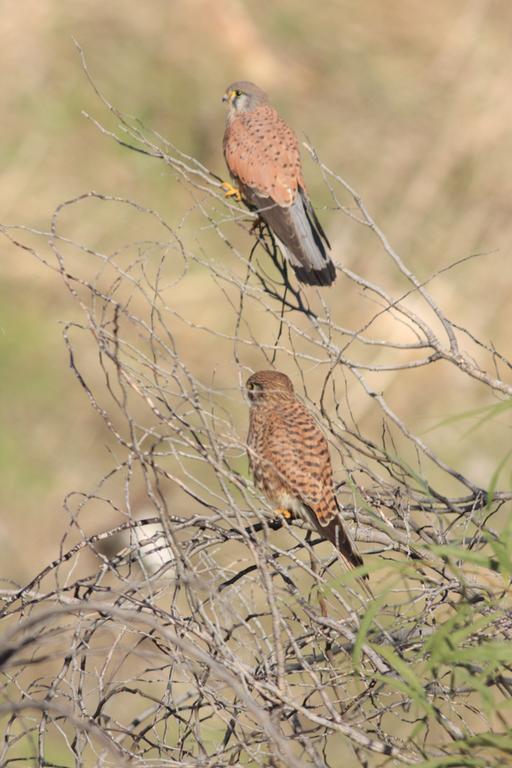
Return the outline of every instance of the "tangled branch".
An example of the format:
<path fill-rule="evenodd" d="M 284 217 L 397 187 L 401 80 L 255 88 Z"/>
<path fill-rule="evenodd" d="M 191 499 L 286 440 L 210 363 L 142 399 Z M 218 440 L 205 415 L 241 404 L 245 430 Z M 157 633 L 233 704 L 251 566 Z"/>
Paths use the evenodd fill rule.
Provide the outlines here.
<path fill-rule="evenodd" d="M 3 634 L 0 639 L 5 735 L 0 750 L 0 765 L 37 759 L 37 764 L 209 766 L 247 765 L 336 766 L 342 753 L 351 765 L 499 765 L 512 748 L 501 710 L 512 694 L 510 597 L 507 588 L 512 559 L 512 529 L 501 524 L 512 493 L 494 481 L 486 489 L 441 458 L 388 401 L 385 383 L 390 372 L 402 378 L 406 393 L 408 371 L 449 366 L 456 380 L 475 380 L 494 398 L 488 415 L 510 409 L 511 362 L 447 315 L 428 291 L 433 280 L 449 279 L 451 267 L 420 281 L 395 251 L 357 194 L 308 147 L 323 174 L 331 196 L 333 216 L 348 216 L 352 226 L 364 226 L 376 239 L 390 279 L 382 284 L 337 263 L 338 282 L 332 291 L 302 290 L 291 279 L 268 231 L 251 232 L 253 215 L 222 197 L 219 177 L 158 135 L 129 119 L 112 106 L 89 79 L 116 126 L 114 130 L 92 121 L 110 139 L 165 163 L 192 201 L 187 210 L 165 215 L 131 200 L 93 191 L 59 204 L 47 232 L 18 225 L 2 225 L 3 237 L 56 273 L 78 309 L 63 331 L 71 368 L 88 401 L 109 430 L 111 465 L 93 490 L 70 493 L 64 503 L 69 523 L 62 538 L 60 555 L 26 585 L 9 585 L 1 591 Z M 376 599 L 361 595 L 349 574 L 342 575 L 328 545 L 305 534 L 299 522 L 275 525 L 271 509 L 255 491 L 247 472 L 243 383 L 249 371 L 272 366 L 286 370 L 323 426 L 331 445 L 340 501 L 351 535 L 362 544 Z M 74 214 L 106 208 L 145 234 L 106 250 L 73 237 Z M 205 321 L 189 286 L 202 282 L 215 310 Z M 364 308 L 352 324 L 338 304 L 353 290 Z M 98 509 L 117 524 L 91 533 L 88 518 Z M 363 429 L 352 405 L 357 401 L 379 414 Z M 211 376 L 204 378 L 204 354 L 211 355 Z"/>

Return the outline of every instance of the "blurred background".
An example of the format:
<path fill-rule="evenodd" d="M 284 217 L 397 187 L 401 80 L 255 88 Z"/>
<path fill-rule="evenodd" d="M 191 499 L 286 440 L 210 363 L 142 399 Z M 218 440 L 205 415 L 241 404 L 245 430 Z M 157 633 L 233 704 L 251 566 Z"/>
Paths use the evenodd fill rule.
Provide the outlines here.
<path fill-rule="evenodd" d="M 221 146 L 225 115 L 221 97 L 228 82 L 250 78 L 269 91 L 273 102 L 302 140 L 307 137 L 326 164 L 355 187 L 406 263 L 423 279 L 459 259 L 478 254 L 430 288 L 448 316 L 506 355 L 510 353 L 512 270 L 510 266 L 512 175 L 512 102 L 510 95 L 512 5 L 490 0 L 408 0 L 329 1 L 289 0 L 253 3 L 236 0 L 153 0 L 152 4 L 92 1 L 27 0 L 3 4 L 0 28 L 0 88 L 1 142 L 0 222 L 46 229 L 58 203 L 91 190 L 133 199 L 176 222 L 184 216 L 191 199 L 163 163 L 122 149 L 103 135 L 82 114 L 83 110 L 102 120 L 105 112 L 85 77 L 73 39 L 83 48 L 91 74 L 112 104 L 135 117 L 220 175 L 225 176 Z M 0 264 L 0 494 L 0 558 L 2 575 L 23 583 L 58 552 L 59 532 L 69 523 L 61 501 L 69 490 L 92 486 L 109 461 L 107 432 L 71 373 L 62 337 L 62 323 L 77 312 L 59 277 L 30 255 L 3 242 Z M 404 408 L 410 427 L 420 434 L 452 414 L 492 403 L 489 392 L 468 381 L 460 390 L 436 369 L 419 380 L 412 378 Z M 510 445 L 510 426 L 504 414 L 485 438 L 465 437 L 468 424 L 455 425 L 442 457 L 486 486 Z M 308 186 L 334 247 L 333 258 L 372 277 L 372 251 L 346 218 L 323 209 L 330 201 L 317 167 L 306 160 Z M 121 221 L 105 212 L 75 221 L 77 235 L 97 249 L 107 249 L 115 242 Z M 189 300 L 200 302 L 205 321 L 220 309 L 209 302 L 210 285 L 197 273 L 188 277 Z M 199 370 L 209 362 L 196 354 L 196 374 Z M 246 413 L 240 407 L 240 430 L 245 430 Z"/>

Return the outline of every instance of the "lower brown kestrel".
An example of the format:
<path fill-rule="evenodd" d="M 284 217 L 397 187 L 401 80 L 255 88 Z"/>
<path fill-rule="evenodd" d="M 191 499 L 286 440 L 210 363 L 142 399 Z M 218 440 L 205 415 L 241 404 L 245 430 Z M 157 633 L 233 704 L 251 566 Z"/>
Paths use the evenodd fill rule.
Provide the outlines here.
<path fill-rule="evenodd" d="M 223 145 L 226 164 L 243 200 L 256 211 L 269 227 L 300 281 L 308 285 L 327 286 L 334 282 L 336 274 L 334 265 L 327 251 L 330 245 L 308 197 L 302 174 L 299 148 L 296 136 L 269 103 L 267 94 L 251 82 L 242 81 L 233 83 L 227 88 L 224 98 L 229 107 Z M 238 191 L 226 184 L 231 191 L 227 194 L 234 194 Z"/>
<path fill-rule="evenodd" d="M 362 560 L 343 525 L 334 491 L 332 471 L 327 442 L 313 417 L 303 404 L 296 398 L 291 381 L 285 374 L 275 371 L 259 371 L 248 379 L 246 386 L 251 405 L 248 444 L 249 461 L 256 485 L 277 508 L 276 512 L 288 517 L 297 516 L 319 532 L 322 537 L 332 542 L 336 548 L 343 563 L 349 569 L 362 565 Z"/>

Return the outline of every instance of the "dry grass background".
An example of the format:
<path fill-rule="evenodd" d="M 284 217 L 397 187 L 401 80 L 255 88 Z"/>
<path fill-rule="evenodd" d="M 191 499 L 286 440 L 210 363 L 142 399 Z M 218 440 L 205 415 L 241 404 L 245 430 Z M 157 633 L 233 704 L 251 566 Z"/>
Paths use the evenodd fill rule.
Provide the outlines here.
<path fill-rule="evenodd" d="M 254 79 L 271 93 L 273 101 L 297 132 L 313 144 L 326 164 L 354 185 L 399 253 L 422 280 L 458 260 L 474 256 L 432 282 L 428 287 L 450 317 L 510 357 L 512 271 L 510 264 L 512 178 L 508 161 L 512 151 L 512 103 L 509 94 L 511 6 L 486 0 L 442 2 L 325 2 L 316 6 L 301 0 L 280 3 L 197 0 L 170 3 L 34 2 L 6 5 L 0 29 L 0 66 L 5 78 L 0 97 L 2 119 L 0 221 L 47 229 L 52 210 L 62 201 L 91 190 L 127 198 L 156 209 L 190 236 L 194 222 L 190 192 L 162 163 L 124 150 L 98 132 L 82 111 L 104 120 L 104 112 L 85 78 L 72 37 L 81 44 L 95 80 L 114 105 L 137 118 L 224 177 L 221 146 L 225 112 L 220 100 L 227 82 L 240 78 Z M 69 523 L 61 499 L 71 489 L 90 487 L 109 465 L 111 438 L 76 384 L 62 340 L 60 322 L 78 315 L 56 274 L 4 242 L 0 267 L 1 401 L 0 466 L 1 477 L 0 558 L 3 576 L 23 584 L 58 552 L 61 533 Z M 452 415 L 496 402 L 484 386 L 456 377 L 448 366 L 438 365 L 397 376 L 395 371 L 379 378 L 387 397 L 413 432 L 421 435 L 443 459 L 485 488 L 511 446 L 509 411 L 472 433 L 477 416 L 432 429 Z M 306 176 L 332 244 L 334 259 L 392 290 L 400 286 L 367 233 L 344 216 L 335 215 L 318 167 L 305 158 Z M 122 209 L 101 205 L 65 214 L 67 233 L 104 251 L 153 235 L 153 224 Z M 232 361 L 212 356 L 210 339 L 179 323 L 173 330 L 195 377 L 228 392 L 241 435 L 248 419 Z M 211 280 L 198 265 L 181 284 L 174 308 L 198 318 L 204 326 L 223 329 L 223 305 Z M 328 295 L 336 319 L 356 328 L 374 307 L 341 277 Z M 366 432 L 379 434 L 381 416 L 370 399 L 352 393 L 353 414 Z M 90 533 L 120 521 L 99 505 L 82 524 Z M 81 367 L 94 369 L 97 352 L 93 343 L 81 347 Z M 232 240 L 248 253 L 251 241 L 233 226 Z M 261 336 L 274 337 L 273 319 L 261 314 Z M 249 349 L 244 364 L 257 368 L 263 359 Z M 310 370 L 309 395 L 315 401 L 317 373 Z M 510 464 L 501 473 L 501 488 L 510 487 Z M 219 247 L 206 233 L 202 242 Z"/>

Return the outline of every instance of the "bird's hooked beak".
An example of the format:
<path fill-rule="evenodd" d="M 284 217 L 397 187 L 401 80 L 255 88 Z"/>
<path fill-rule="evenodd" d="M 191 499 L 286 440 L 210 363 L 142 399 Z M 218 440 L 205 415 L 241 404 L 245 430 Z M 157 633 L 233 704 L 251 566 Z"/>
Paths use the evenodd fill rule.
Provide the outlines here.
<path fill-rule="evenodd" d="M 233 90 L 229 90 L 223 95 L 222 100 L 224 103 L 229 102 L 229 104 L 231 104 L 236 94 L 237 93 Z"/>

